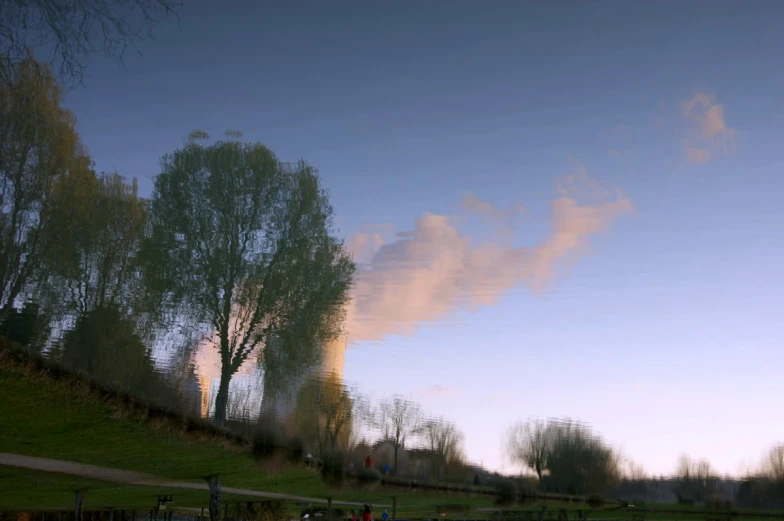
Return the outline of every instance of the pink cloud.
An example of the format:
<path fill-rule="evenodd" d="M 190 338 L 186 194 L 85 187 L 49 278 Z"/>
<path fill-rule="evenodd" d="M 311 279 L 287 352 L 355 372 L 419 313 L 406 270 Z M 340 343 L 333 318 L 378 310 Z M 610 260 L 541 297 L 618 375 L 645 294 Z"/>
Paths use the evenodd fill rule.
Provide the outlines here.
<path fill-rule="evenodd" d="M 378 243 L 377 249 L 358 272 L 352 301 L 347 312 L 346 331 L 351 341 L 378 341 L 389 335 L 410 335 L 424 323 L 440 320 L 457 310 L 493 305 L 507 292 L 515 287 L 526 286 L 535 292 L 541 292 L 552 282 L 562 261 L 578 259 L 590 244 L 590 237 L 609 228 L 618 217 L 633 210 L 633 204 L 620 193 L 607 190 L 586 175 L 584 169 L 578 165 L 573 173 L 564 177 L 559 187 L 560 195 L 551 202 L 550 234 L 543 242 L 529 247 L 514 247 L 506 239 L 476 244 L 459 230 L 451 216 L 424 213 L 418 218 L 412 230 L 398 234 L 396 241 Z M 470 208 L 479 208 L 485 215 L 499 215 L 499 210 L 486 201 L 471 200 Z M 366 238 L 352 244 L 366 245 L 372 239 Z"/>

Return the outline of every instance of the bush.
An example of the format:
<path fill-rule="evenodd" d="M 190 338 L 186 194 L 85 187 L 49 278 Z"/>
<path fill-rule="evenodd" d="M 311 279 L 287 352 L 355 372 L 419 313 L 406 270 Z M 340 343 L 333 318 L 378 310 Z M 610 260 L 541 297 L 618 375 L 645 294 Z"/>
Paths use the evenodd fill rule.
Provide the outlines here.
<path fill-rule="evenodd" d="M 516 505 L 518 493 L 516 484 L 511 480 L 504 480 L 497 483 L 495 487 L 497 494 L 495 503 L 500 506 L 509 507 Z"/>
<path fill-rule="evenodd" d="M 382 481 L 382 475 L 377 469 L 371 468 L 364 468 L 357 472 L 355 476 L 356 485 L 364 489 L 375 489 Z"/>
<path fill-rule="evenodd" d="M 282 437 L 277 430 L 268 426 L 260 426 L 256 431 L 252 440 L 252 451 L 254 456 L 261 459 L 265 459 L 271 457 L 281 450 L 283 443 Z"/>
<path fill-rule="evenodd" d="M 322 477 L 329 487 L 340 489 L 342 487 L 345 475 L 346 457 L 345 452 L 339 449 L 332 449 L 324 451 L 322 455 L 322 467 L 321 471 Z"/>
<path fill-rule="evenodd" d="M 587 499 L 587 504 L 593 508 L 597 508 L 602 506 L 605 504 L 605 500 L 602 496 L 597 494 L 592 494 Z"/>

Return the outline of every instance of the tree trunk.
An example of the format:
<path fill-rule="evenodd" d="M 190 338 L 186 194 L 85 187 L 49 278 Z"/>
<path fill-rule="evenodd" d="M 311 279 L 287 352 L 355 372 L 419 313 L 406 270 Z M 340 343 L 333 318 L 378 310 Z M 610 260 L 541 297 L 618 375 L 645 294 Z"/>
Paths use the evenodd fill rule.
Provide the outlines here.
<path fill-rule="evenodd" d="M 397 476 L 398 472 L 398 454 L 399 446 L 398 444 L 394 444 L 393 449 L 393 468 L 392 472 L 393 476 Z"/>
<path fill-rule="evenodd" d="M 220 481 L 220 476 L 212 476 L 209 480 L 210 499 L 209 504 L 209 511 L 210 521 L 220 521 L 220 504 L 221 500 Z"/>
<path fill-rule="evenodd" d="M 223 367 L 221 373 L 221 378 L 215 402 L 214 423 L 219 426 L 223 426 L 226 421 L 227 408 L 229 395 L 229 385 L 231 378 L 231 374 L 226 367 Z"/>

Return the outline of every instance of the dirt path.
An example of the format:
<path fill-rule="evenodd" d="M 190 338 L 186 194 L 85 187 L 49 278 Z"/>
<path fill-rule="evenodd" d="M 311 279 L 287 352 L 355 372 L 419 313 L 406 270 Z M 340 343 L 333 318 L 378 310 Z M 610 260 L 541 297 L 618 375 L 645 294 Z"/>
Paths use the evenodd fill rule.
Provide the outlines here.
<path fill-rule="evenodd" d="M 208 483 L 200 483 L 176 481 L 163 477 L 148 474 L 52 459 L 34 457 L 10 453 L 0 453 L 0 465 L 4 465 L 33 470 L 65 474 L 102 481 L 132 485 L 152 486 L 209 491 Z M 325 504 L 329 503 L 326 498 L 316 498 L 243 489 L 221 486 L 221 492 L 226 493 L 272 499 Z M 340 501 L 333 501 L 333 505 L 363 506 L 363 503 Z M 375 505 L 387 509 L 390 505 Z"/>

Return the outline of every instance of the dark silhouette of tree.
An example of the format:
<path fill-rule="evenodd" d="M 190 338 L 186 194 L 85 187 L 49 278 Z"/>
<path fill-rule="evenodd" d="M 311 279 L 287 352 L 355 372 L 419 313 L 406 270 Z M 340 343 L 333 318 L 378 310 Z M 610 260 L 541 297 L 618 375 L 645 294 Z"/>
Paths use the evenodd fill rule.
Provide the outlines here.
<path fill-rule="evenodd" d="M 586 494 L 597 493 L 617 481 L 620 474 L 618 458 L 612 449 L 604 444 L 600 437 L 592 433 L 588 427 L 570 420 L 549 422 L 546 432 L 548 440 L 547 468 L 549 475 L 547 480 L 556 492 L 572 494 Z"/>
<path fill-rule="evenodd" d="M 676 471 L 678 482 L 677 494 L 680 499 L 686 501 L 696 501 L 700 502 L 705 501 L 711 491 L 715 488 L 716 480 L 716 475 L 710 464 L 707 460 L 694 460 L 683 454 L 679 459 L 677 464 Z"/>
<path fill-rule="evenodd" d="M 145 37 L 151 37 L 154 26 L 164 18 L 176 17 L 175 9 L 183 4 L 183 0 L 0 0 L 0 82 L 10 84 L 15 81 L 18 65 L 32 58 L 35 49 L 46 48 L 50 53 L 49 63 L 56 68 L 62 81 L 80 83 L 83 76 L 87 56 L 100 48 L 107 55 L 121 60 L 128 46 L 135 48 L 135 42 Z"/>
<path fill-rule="evenodd" d="M 506 439 L 506 450 L 512 462 L 529 468 L 535 471 L 541 486 L 543 473 L 547 466 L 548 445 L 549 439 L 547 430 L 549 425 L 542 421 L 517 422 L 508 428 Z"/>
<path fill-rule="evenodd" d="M 288 350 L 306 349 L 337 336 L 340 332 L 354 268 L 340 241 L 331 235 L 331 208 L 316 171 L 303 162 L 291 165 L 282 163 L 263 144 L 244 144 L 234 140 L 203 146 L 193 140 L 162 160 L 162 172 L 156 179 L 151 204 L 151 235 L 144 248 L 148 289 L 159 294 L 159 301 L 211 327 L 221 359 L 221 379 L 215 403 L 215 423 L 224 424 L 230 379 L 255 351 L 263 358 L 263 346 L 275 339 L 295 339 L 281 344 Z"/>
<path fill-rule="evenodd" d="M 398 473 L 398 455 L 400 448 L 405 446 L 406 439 L 420 431 L 422 419 L 422 412 L 419 404 L 407 400 L 399 396 L 396 396 L 382 401 L 377 412 L 376 424 L 385 440 L 391 441 L 393 448 L 393 475 Z"/>
<path fill-rule="evenodd" d="M 18 72 L 12 85 L 0 83 L 0 318 L 7 316 L 41 264 L 53 242 L 44 240 L 42 229 L 51 208 L 52 191 L 56 181 L 72 170 L 84 168 L 90 162 L 83 150 L 75 128 L 75 117 L 61 106 L 61 88 L 47 67 L 28 60 L 16 66 Z"/>

